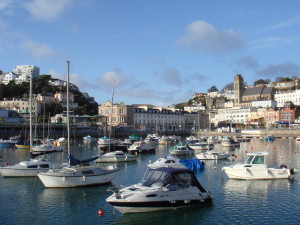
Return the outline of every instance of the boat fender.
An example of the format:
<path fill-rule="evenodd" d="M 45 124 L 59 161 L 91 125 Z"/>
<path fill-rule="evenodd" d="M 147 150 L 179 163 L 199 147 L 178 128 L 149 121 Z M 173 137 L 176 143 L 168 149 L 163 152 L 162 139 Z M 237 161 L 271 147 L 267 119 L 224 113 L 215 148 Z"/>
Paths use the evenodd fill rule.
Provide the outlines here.
<path fill-rule="evenodd" d="M 283 168 L 287 168 L 287 166 L 285 165 L 281 165 L 280 168 L 282 169 Z"/>
<path fill-rule="evenodd" d="M 202 163 L 200 164 L 205 165 L 205 162 L 203 161 L 200 162 Z"/>
<path fill-rule="evenodd" d="M 10 164 L 7 162 L 5 162 L 4 165 L 7 166 Z"/>
<path fill-rule="evenodd" d="M 290 169 L 290 173 L 293 175 L 297 173 L 297 170 L 295 168 L 291 168 L 293 169 Z"/>

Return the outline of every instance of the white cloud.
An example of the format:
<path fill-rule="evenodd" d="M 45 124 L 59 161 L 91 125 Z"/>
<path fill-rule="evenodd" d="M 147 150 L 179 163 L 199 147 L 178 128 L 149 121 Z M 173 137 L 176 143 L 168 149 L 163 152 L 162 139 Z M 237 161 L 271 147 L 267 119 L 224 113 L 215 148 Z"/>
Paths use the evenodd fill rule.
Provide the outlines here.
<path fill-rule="evenodd" d="M 280 46 L 284 45 L 289 44 L 294 41 L 298 39 L 299 38 L 290 37 L 286 38 L 278 37 L 268 37 L 270 38 L 261 39 L 253 41 L 250 43 L 251 47 L 251 49 L 271 48 Z"/>
<path fill-rule="evenodd" d="M 52 21 L 54 20 L 62 14 L 70 5 L 73 1 L 74 0 L 31 0 L 33 1 L 27 3 L 23 6 L 27 9 L 34 19 L 45 21 Z"/>
<path fill-rule="evenodd" d="M 124 85 L 127 84 L 128 79 L 126 75 L 119 69 L 116 69 L 109 71 L 104 74 L 99 78 L 99 82 L 102 87 L 109 89 L 111 89 L 113 84 L 113 81 L 115 81 L 115 87 L 119 87 Z"/>
<path fill-rule="evenodd" d="M 290 18 L 286 20 L 282 21 L 277 24 L 266 28 L 261 31 L 266 31 L 282 29 L 287 27 L 295 25 L 300 23 L 300 15 L 297 15 L 297 16 Z"/>
<path fill-rule="evenodd" d="M 187 33 L 177 41 L 180 45 L 185 46 L 195 51 L 206 52 L 214 54 L 226 53 L 240 48 L 244 46 L 244 41 L 242 37 L 236 32 L 232 30 L 218 30 L 208 23 L 204 21 L 198 20 L 188 25 L 186 29 Z"/>
<path fill-rule="evenodd" d="M 41 58 L 47 56 L 52 56 L 56 53 L 55 52 L 50 46 L 43 44 L 36 43 L 30 40 L 28 40 L 21 43 L 21 47 L 27 51 L 29 51 L 33 56 L 37 58 Z"/>

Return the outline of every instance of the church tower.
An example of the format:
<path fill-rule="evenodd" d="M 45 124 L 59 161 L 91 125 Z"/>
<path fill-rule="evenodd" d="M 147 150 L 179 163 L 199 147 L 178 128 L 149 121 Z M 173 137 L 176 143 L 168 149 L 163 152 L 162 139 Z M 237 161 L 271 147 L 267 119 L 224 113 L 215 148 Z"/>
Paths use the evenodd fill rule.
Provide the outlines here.
<path fill-rule="evenodd" d="M 238 106 L 242 101 L 242 96 L 244 89 L 244 82 L 243 77 L 239 74 L 237 74 L 234 78 L 234 106 Z"/>

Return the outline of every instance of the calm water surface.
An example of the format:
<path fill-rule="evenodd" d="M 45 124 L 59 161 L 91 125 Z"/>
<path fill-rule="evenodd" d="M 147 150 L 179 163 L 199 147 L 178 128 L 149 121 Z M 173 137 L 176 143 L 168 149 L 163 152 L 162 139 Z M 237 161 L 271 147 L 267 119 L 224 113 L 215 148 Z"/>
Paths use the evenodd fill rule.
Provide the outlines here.
<path fill-rule="evenodd" d="M 300 224 L 300 192 L 299 173 L 292 179 L 261 181 L 230 180 L 221 170 L 224 165 L 243 161 L 246 152 L 269 151 L 268 164 L 283 165 L 297 168 L 300 174 L 300 144 L 293 140 L 277 140 L 272 143 L 267 143 L 262 140 L 255 139 L 248 143 L 242 143 L 239 149 L 222 149 L 220 145 L 215 147 L 223 152 L 230 151 L 237 156 L 231 160 L 223 161 L 206 161 L 204 170 L 198 173 L 197 177 L 202 185 L 211 192 L 214 198 L 212 204 L 203 206 L 192 207 L 170 211 L 165 211 L 137 214 L 122 214 L 112 208 L 105 200 L 111 193 L 105 190 L 113 185 L 128 185 L 139 182 L 142 178 L 149 160 L 153 161 L 168 154 L 168 146 L 159 146 L 155 154 L 140 155 L 137 162 L 124 163 L 117 165 L 120 169 L 118 177 L 110 184 L 99 186 L 79 188 L 55 189 L 45 189 L 38 178 L 0 178 L 0 224 L 132 224 L 162 224 L 166 225 L 173 224 Z M 78 140 L 73 146 L 75 156 L 84 158 L 98 154 L 99 150 L 96 144 L 85 144 Z M 15 163 L 28 158 L 29 150 L 20 150 L 1 148 L 0 155 L 4 156 L 4 161 Z M 66 153 L 54 153 L 51 157 L 58 162 L 66 159 Z M 103 216 L 98 216 L 98 209 L 103 209 L 105 212 Z"/>

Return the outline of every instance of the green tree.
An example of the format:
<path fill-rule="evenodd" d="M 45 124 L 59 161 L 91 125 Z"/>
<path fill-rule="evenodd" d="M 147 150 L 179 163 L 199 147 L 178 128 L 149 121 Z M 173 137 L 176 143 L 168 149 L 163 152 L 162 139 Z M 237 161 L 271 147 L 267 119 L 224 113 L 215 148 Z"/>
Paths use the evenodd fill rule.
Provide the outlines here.
<path fill-rule="evenodd" d="M 254 86 L 262 84 L 269 84 L 269 82 L 268 81 L 263 79 L 258 79 L 260 80 L 256 80 L 254 83 Z"/>
<path fill-rule="evenodd" d="M 207 90 L 208 94 L 210 92 L 218 92 L 218 90 L 216 86 L 215 85 L 211 87 Z"/>

